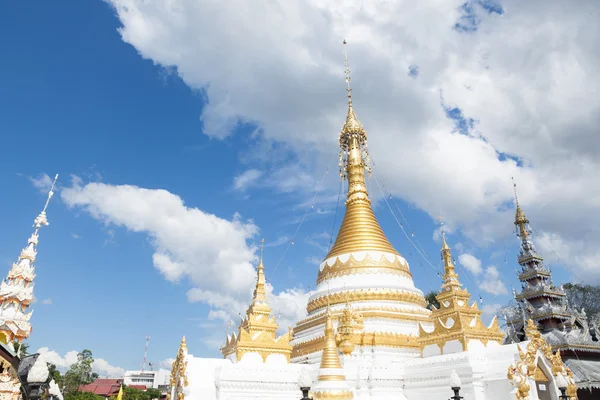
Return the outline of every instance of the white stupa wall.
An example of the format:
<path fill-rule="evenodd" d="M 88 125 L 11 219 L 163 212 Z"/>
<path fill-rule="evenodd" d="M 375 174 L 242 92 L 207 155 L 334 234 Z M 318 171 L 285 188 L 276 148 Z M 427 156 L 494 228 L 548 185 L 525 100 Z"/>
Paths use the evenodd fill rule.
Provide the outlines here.
<path fill-rule="evenodd" d="M 422 291 L 415 287 L 411 277 L 399 274 L 386 272 L 379 272 L 375 273 L 359 273 L 334 277 L 321 281 L 317 286 L 315 292 L 309 299 L 309 301 L 331 294 L 342 292 L 350 291 L 374 289 L 388 289 L 404 291 L 422 295 Z"/>
<path fill-rule="evenodd" d="M 258 399 L 287 400 L 297 400 L 302 397 L 298 382 L 300 373 L 303 366 L 295 364 L 281 364 L 277 361 L 264 363 L 243 363 L 224 365 L 216 370 L 216 385 L 218 389 L 218 397 L 206 397 L 204 393 L 199 393 L 198 397 L 190 397 L 191 400 L 254 400 Z"/>
<path fill-rule="evenodd" d="M 387 358 L 383 354 L 392 354 L 399 349 L 383 348 L 383 352 L 370 352 L 359 348 L 350 356 L 341 357 L 343 367 L 347 382 L 357 400 L 378 400 L 397 399 L 404 400 L 447 399 L 452 396 L 450 376 L 454 369 L 461 379 L 461 394 L 465 400 L 514 400 L 514 390 L 507 378 L 508 367 L 518 359 L 518 347 L 514 345 L 475 347 L 468 351 L 421 358 L 408 359 L 394 355 Z M 250 356 L 246 361 L 235 364 L 223 359 L 202 359 L 188 356 L 188 370 L 189 386 L 186 390 L 186 400 L 214 400 L 301 399 L 298 380 L 302 368 L 309 368 L 315 384 L 319 365 L 283 364 L 275 358 L 265 364 Z M 554 382 L 549 382 L 549 389 L 556 399 L 558 390 Z M 531 380 L 531 400 L 538 400 L 535 385 Z M 552 370 L 550 364 L 543 359 L 538 361 L 547 372 Z M 521 343 L 522 348 L 526 347 L 528 343 Z"/>
<path fill-rule="evenodd" d="M 332 294 L 364 290 L 390 290 L 400 293 L 423 295 L 422 291 L 415 287 L 413 280 L 408 274 L 386 272 L 384 268 L 377 270 L 378 266 L 374 265 L 371 272 L 339 276 L 334 276 L 319 283 L 310 299 L 309 303 L 324 296 Z M 416 314 L 426 318 L 429 311 L 424 307 L 404 301 L 351 301 L 352 308 L 358 312 L 385 310 L 386 313 L 392 313 L 393 318 L 385 318 L 364 316 L 363 325 L 364 332 L 370 333 L 374 332 L 418 336 L 419 331 L 418 322 L 413 320 Z M 400 263 L 408 269 L 408 264 L 403 257 L 390 253 L 371 251 L 344 254 L 326 259 L 320 266 L 320 272 L 327 266 L 331 266 L 338 262 L 347 263 L 351 256 L 355 261 L 363 261 L 368 255 L 376 264 L 380 261 L 387 263 Z M 324 322 L 305 330 L 297 331 L 292 342 L 294 346 L 323 337 L 324 327 Z M 326 307 L 324 306 L 309 313 L 309 317 L 304 321 L 311 321 L 316 317 L 324 314 Z M 345 307 L 343 303 L 329 306 L 333 313 L 341 313 Z M 308 356 L 309 362 L 317 362 L 314 356 Z M 400 354 L 397 350 L 389 352 L 385 349 L 383 353 Z M 306 355 L 294 359 L 295 363 L 300 359 L 307 359 Z M 302 328 L 302 323 L 298 323 L 298 327 Z M 413 352 L 409 351 L 411 357 Z"/>
<path fill-rule="evenodd" d="M 217 400 L 216 372 L 219 368 L 226 365 L 233 365 L 231 361 L 226 359 L 220 359 L 198 358 L 189 355 L 186 357 L 187 363 L 187 367 L 188 385 L 185 398 L 189 400 Z"/>

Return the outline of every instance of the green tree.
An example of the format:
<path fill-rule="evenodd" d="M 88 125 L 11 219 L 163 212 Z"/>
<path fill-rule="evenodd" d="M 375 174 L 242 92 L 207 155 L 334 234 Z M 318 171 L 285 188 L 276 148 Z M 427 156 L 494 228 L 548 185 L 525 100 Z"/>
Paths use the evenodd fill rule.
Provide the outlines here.
<path fill-rule="evenodd" d="M 92 373 L 92 365 L 94 361 L 91 350 L 86 349 L 77 354 L 77 360 L 64 375 L 63 379 L 64 391 L 66 395 L 73 395 L 78 392 L 80 386 L 93 382 L 96 375 Z"/>
<path fill-rule="evenodd" d="M 65 395 L 64 400 L 104 400 L 104 397 L 96 395 L 92 393 L 86 392 L 77 392 L 77 393 Z"/>
<path fill-rule="evenodd" d="M 58 385 L 60 388 L 62 385 L 62 377 L 60 372 L 55 365 L 51 363 L 47 363 L 49 374 L 52 378 Z"/>
<path fill-rule="evenodd" d="M 147 395 L 149 400 L 158 399 L 160 399 L 161 395 L 161 393 L 159 390 L 155 389 L 148 389 L 146 392 Z"/>
<path fill-rule="evenodd" d="M 430 291 L 425 297 L 425 299 L 427 303 L 427 308 L 431 310 L 434 306 L 439 309 L 440 305 L 436 297 L 436 292 L 434 291 Z"/>
<path fill-rule="evenodd" d="M 123 400 L 152 400 L 152 399 L 149 395 L 148 391 L 144 390 L 140 390 L 135 388 L 128 387 L 124 387 L 123 394 Z"/>
<path fill-rule="evenodd" d="M 13 347 L 18 355 L 20 351 L 20 358 L 22 358 L 28 355 L 30 355 L 29 354 L 28 350 L 29 346 L 26 342 L 21 342 L 20 344 L 17 340 L 13 341 Z"/>
<path fill-rule="evenodd" d="M 580 312 L 583 308 L 591 321 L 600 322 L 600 286 L 576 284 L 567 283 L 563 286 L 570 306 Z"/>

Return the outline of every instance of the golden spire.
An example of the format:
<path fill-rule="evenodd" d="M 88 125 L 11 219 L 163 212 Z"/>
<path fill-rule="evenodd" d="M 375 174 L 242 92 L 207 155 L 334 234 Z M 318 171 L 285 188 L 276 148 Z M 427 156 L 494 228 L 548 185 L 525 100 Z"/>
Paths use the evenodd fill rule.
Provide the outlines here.
<path fill-rule="evenodd" d="M 248 312 L 253 312 L 257 311 L 263 313 L 270 314 L 271 310 L 267 302 L 266 297 L 266 292 L 265 287 L 266 281 L 264 273 L 263 257 L 264 245 L 264 238 L 261 241 L 260 257 L 260 261 L 257 267 L 257 279 L 256 286 L 253 293 L 253 298 L 251 302 L 251 306 Z M 259 305 L 260 310 L 254 308 Z"/>
<path fill-rule="evenodd" d="M 461 284 L 458 279 L 458 275 L 455 270 L 455 266 L 453 264 L 451 250 L 446 241 L 445 235 L 445 231 L 443 227 L 443 223 L 441 217 L 438 217 L 440 224 L 441 228 L 442 246 L 441 254 L 444 264 L 444 270 L 442 290 L 447 291 L 452 291 L 461 288 Z"/>
<path fill-rule="evenodd" d="M 513 186 L 515 199 L 516 209 L 515 216 L 515 220 L 514 224 L 518 227 L 519 231 L 519 235 L 523 240 L 528 238 L 529 234 L 528 226 L 529 222 L 527 218 L 521 208 L 518 199 L 516 187 L 516 183 L 514 182 L 514 178 L 510 178 L 513 180 Z"/>
<path fill-rule="evenodd" d="M 325 330 L 325 346 L 322 353 L 321 363 L 320 368 L 328 370 L 333 369 L 342 369 L 341 363 L 339 358 L 332 318 L 330 309 L 328 305 L 327 310 L 327 316 Z M 320 375 L 318 380 L 345 380 L 345 376 L 343 374 L 335 375 L 331 375 Z"/>
<path fill-rule="evenodd" d="M 369 166 L 367 146 L 367 135 L 353 108 L 350 81 L 350 71 L 346 50 L 345 55 L 346 76 L 348 99 L 348 109 L 346 121 L 342 128 L 339 139 L 340 147 L 340 171 L 342 178 L 348 178 L 348 188 L 345 215 L 334 245 L 327 256 L 329 258 L 337 255 L 360 251 L 380 251 L 400 255 L 389 242 L 378 223 L 373 213 L 366 185 L 365 174 L 365 168 L 369 171 Z M 344 41 L 344 51 L 346 42 Z"/>
<path fill-rule="evenodd" d="M 284 356 L 289 363 L 292 347 L 290 344 L 292 337 L 291 331 L 278 337 L 276 333 L 279 326 L 276 322 L 274 317 L 270 317 L 271 309 L 267 301 L 265 285 L 266 281 L 264 273 L 263 255 L 264 249 L 264 238 L 261 241 L 260 259 L 257 269 L 257 280 L 252 299 L 245 316 L 238 328 L 238 334 L 228 335 L 225 346 L 221 350 L 224 357 L 234 356 L 237 361 L 241 360 L 244 354 L 249 353 L 259 353 L 265 362 L 271 354 L 280 354 Z"/>

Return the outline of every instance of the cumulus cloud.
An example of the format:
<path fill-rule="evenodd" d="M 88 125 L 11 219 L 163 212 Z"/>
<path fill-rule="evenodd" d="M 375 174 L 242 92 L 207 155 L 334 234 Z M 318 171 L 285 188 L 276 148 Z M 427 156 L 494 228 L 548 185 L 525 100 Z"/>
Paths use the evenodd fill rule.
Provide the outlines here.
<path fill-rule="evenodd" d="M 600 9 L 600 3 L 586 0 L 573 7 L 563 2 L 503 0 L 494 5 L 478 1 L 452 0 L 432 2 L 287 0 L 256 4 L 249 9 L 242 1 L 178 0 L 167 2 L 145 2 L 137 0 L 109 0 L 122 26 L 119 30 L 123 40 L 135 47 L 141 56 L 176 72 L 190 87 L 205 90 L 209 103 L 200 111 L 205 135 L 225 139 L 239 123 L 255 124 L 263 140 L 284 143 L 299 155 L 307 175 L 316 174 L 310 166 L 322 165 L 329 148 L 334 148 L 345 113 L 341 41 L 348 38 L 355 109 L 369 133 L 369 149 L 376 163 L 375 174 L 386 180 L 388 189 L 433 216 L 443 213 L 448 226 L 455 227 L 480 246 L 493 245 L 510 234 L 512 213 L 506 204 L 512 199 L 510 176 L 517 178 L 521 202 L 540 231 L 556 236 L 571 249 L 580 240 L 583 252 L 574 262 L 585 273 L 600 280 L 600 272 L 593 268 L 600 259 L 594 245 L 600 239 L 598 210 L 600 195 L 596 172 L 600 169 L 600 139 L 596 132 L 600 121 L 600 77 L 595 72 L 600 64 L 600 28 L 595 19 Z M 235 30 L 222 29 L 235 21 Z"/>
<path fill-rule="evenodd" d="M 34 186 L 36 188 L 41 192 L 45 194 L 47 194 L 51 188 L 52 186 L 53 180 L 48 174 L 44 173 L 40 173 L 35 177 L 28 177 L 31 182 Z"/>
<path fill-rule="evenodd" d="M 249 169 L 234 178 L 233 187 L 236 190 L 243 191 L 255 184 L 258 179 L 262 176 L 262 172 L 256 169 Z"/>
<path fill-rule="evenodd" d="M 235 215 L 230 219 L 223 219 L 195 208 L 187 208 L 180 197 L 165 190 L 153 190 L 127 185 L 114 186 L 102 183 L 89 183 L 82 186 L 76 180 L 71 187 L 64 188 L 60 195 L 67 206 L 83 208 L 95 218 L 108 224 L 125 227 L 129 230 L 148 234 L 155 248 L 153 259 L 154 266 L 167 279 L 175 282 L 187 277 L 195 284 L 211 289 L 223 289 L 227 294 L 248 288 L 248 283 L 254 280 L 254 271 L 251 261 L 255 259 L 255 248 L 248 245 L 246 241 L 254 236 L 258 231 L 258 227 L 251 221 L 244 221 L 240 215 Z"/>
<path fill-rule="evenodd" d="M 502 304 L 497 304 L 493 303 L 495 304 L 484 304 L 482 308 L 481 309 L 482 313 L 482 317 L 485 321 L 487 323 L 495 316 L 497 315 L 498 311 L 502 308 Z"/>
<path fill-rule="evenodd" d="M 58 368 L 64 371 L 68 369 L 72 365 L 77 362 L 78 351 L 69 351 L 63 357 L 57 352 L 46 347 L 44 347 L 37 350 L 40 355 L 40 359 L 48 363 L 54 364 Z M 123 368 L 117 367 L 110 364 L 105 360 L 101 358 L 94 358 L 94 362 L 92 365 L 92 370 L 101 376 L 118 377 L 122 377 L 125 371 Z"/>
<path fill-rule="evenodd" d="M 458 257 L 460 264 L 473 274 L 478 275 L 482 273 L 483 271 L 480 260 L 472 255 L 467 253 L 463 253 Z"/>
<path fill-rule="evenodd" d="M 485 273 L 482 278 L 479 284 L 479 288 L 483 291 L 490 294 L 495 295 L 493 296 L 499 295 L 508 294 L 508 290 L 504 284 L 500 279 L 500 276 L 499 272 L 495 266 L 489 266 L 485 269 Z"/>
<path fill-rule="evenodd" d="M 187 279 L 193 287 L 187 291 L 188 301 L 205 303 L 211 308 L 207 318 L 227 323 L 245 312 L 252 293 L 256 275 L 253 263 L 257 261 L 256 252 L 257 246 L 252 242 L 259 230 L 252 220 L 245 220 L 237 213 L 229 220 L 197 209 L 187 207 L 179 196 L 164 190 L 151 190 L 129 185 L 112 185 L 94 182 L 85 184 L 79 179 L 74 179 L 71 187 L 62 188 L 61 197 L 68 206 L 80 208 L 88 212 L 92 217 L 109 225 L 121 226 L 132 231 L 146 234 L 155 248 L 152 260 L 155 267 L 167 280 L 176 282 Z M 289 289 L 276 294 L 272 294 L 272 287 L 268 285 L 269 297 L 282 315 L 282 321 L 293 321 L 305 313 L 307 294 L 298 289 Z M 302 304 L 301 310 L 297 307 Z"/>

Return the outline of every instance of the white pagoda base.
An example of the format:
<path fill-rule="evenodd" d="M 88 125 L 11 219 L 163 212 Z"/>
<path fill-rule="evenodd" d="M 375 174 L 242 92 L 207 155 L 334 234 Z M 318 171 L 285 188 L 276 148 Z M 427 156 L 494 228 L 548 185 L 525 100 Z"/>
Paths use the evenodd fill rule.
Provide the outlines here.
<path fill-rule="evenodd" d="M 403 400 L 448 399 L 453 395 L 449 378 L 454 369 L 461 379 L 461 394 L 465 400 L 516 400 L 515 390 L 507 379 L 508 368 L 520 359 L 517 344 L 500 346 L 480 347 L 472 350 L 409 360 L 403 359 L 397 362 L 381 361 L 360 354 L 341 357 L 346 377 L 354 393 L 354 400 L 383 400 L 394 399 Z M 303 368 L 309 368 L 315 382 L 319 364 L 288 364 L 278 360 L 264 363 L 250 354 L 237 364 L 225 359 L 203 359 L 187 355 L 187 372 L 189 384 L 185 391 L 185 400 L 247 400 L 266 399 L 297 400 L 302 397 L 298 384 L 299 375 Z M 538 364 L 551 376 L 551 365 L 538 351 Z M 558 399 L 559 392 L 555 383 L 550 381 L 547 388 L 553 399 Z M 531 380 L 530 400 L 538 400 L 535 381 Z M 520 348 L 526 348 L 528 342 L 522 342 Z"/>

